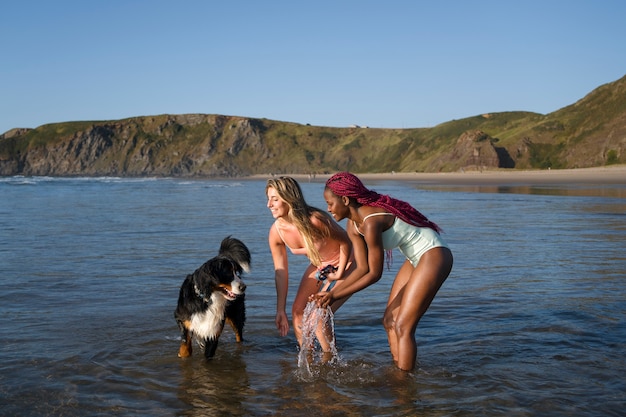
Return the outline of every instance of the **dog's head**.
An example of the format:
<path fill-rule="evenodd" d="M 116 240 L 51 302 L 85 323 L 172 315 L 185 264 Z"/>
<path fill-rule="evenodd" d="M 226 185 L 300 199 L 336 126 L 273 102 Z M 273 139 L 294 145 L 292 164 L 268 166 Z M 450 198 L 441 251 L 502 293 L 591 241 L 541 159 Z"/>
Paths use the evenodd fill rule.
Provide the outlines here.
<path fill-rule="evenodd" d="M 228 258 L 222 256 L 218 256 L 208 261 L 198 269 L 194 275 L 194 287 L 199 296 L 207 300 L 214 294 L 219 293 L 227 300 L 232 301 L 244 294 L 246 287 L 240 276 L 241 267 Z"/>

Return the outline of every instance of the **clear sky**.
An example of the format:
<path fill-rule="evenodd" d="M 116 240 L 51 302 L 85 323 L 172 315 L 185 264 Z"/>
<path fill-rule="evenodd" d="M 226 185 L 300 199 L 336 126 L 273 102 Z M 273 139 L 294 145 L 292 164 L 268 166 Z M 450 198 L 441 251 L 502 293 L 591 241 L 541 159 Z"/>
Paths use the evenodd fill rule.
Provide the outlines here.
<path fill-rule="evenodd" d="M 327 126 L 358 125 L 393 128 L 425 127 L 482 113 L 523 110 L 546 114 L 576 102 L 597 87 L 626 76 L 626 0 L 426 0 L 324 0 L 306 1 L 238 0 L 206 1 L 116 0 L 18 0 L 0 4 L 0 133 L 15 127 L 35 127 L 49 123 L 84 120 L 110 120 L 145 115 L 195 113 L 234 115 Z"/>

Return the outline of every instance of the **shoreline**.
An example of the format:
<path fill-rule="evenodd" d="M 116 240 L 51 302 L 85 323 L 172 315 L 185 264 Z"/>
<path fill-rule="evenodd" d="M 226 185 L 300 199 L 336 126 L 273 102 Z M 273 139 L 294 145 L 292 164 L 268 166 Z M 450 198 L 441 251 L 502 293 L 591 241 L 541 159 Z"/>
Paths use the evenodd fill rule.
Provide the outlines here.
<path fill-rule="evenodd" d="M 507 170 L 503 169 L 493 170 L 435 173 L 411 173 L 401 172 L 379 173 L 355 173 L 362 181 L 401 181 L 448 185 L 502 185 L 506 184 L 523 185 L 544 185 L 557 184 L 562 185 L 566 184 L 579 185 L 587 184 L 604 185 L 626 185 L 626 165 L 556 170 Z M 300 181 L 319 182 L 325 182 L 332 174 L 318 174 L 314 175 L 300 174 L 279 174 L 254 175 L 247 178 L 254 179 L 268 179 L 275 176 L 288 175 Z"/>

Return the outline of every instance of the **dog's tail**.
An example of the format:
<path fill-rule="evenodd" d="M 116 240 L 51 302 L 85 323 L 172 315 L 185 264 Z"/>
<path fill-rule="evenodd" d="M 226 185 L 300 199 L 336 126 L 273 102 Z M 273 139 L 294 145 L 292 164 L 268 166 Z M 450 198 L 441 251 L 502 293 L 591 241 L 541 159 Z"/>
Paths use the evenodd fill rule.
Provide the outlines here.
<path fill-rule="evenodd" d="M 231 259 L 238 267 L 240 273 L 243 271 L 248 272 L 250 271 L 251 257 L 250 252 L 244 243 L 238 239 L 227 236 L 221 243 L 219 251 L 219 255 Z"/>

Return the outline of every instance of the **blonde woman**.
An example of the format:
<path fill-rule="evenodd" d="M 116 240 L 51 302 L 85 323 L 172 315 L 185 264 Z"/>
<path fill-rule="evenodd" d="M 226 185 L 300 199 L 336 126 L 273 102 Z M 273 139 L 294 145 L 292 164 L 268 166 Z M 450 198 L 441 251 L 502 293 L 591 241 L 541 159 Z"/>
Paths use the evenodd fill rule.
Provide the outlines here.
<path fill-rule="evenodd" d="M 294 332 L 299 345 L 302 346 L 302 317 L 309 297 L 317 292 L 328 290 L 330 286 L 341 287 L 342 277 L 354 268 L 351 242 L 345 230 L 335 222 L 329 214 L 306 203 L 299 184 L 293 178 L 285 176 L 268 180 L 266 187 L 267 205 L 275 220 L 269 231 L 269 244 L 274 264 L 277 299 L 276 314 L 276 326 L 281 336 L 286 336 L 290 328 L 286 310 L 286 303 L 289 279 L 288 250 L 295 255 L 306 255 L 311 263 L 304 272 L 292 307 L 292 317 Z M 325 322 L 316 332 L 316 336 L 324 352 L 330 352 L 331 330 Z M 343 297 L 333 301 L 330 306 L 334 313 L 349 297 Z M 325 275 L 327 279 L 323 281 L 317 278 Z M 331 264 L 333 272 L 326 272 Z"/>

